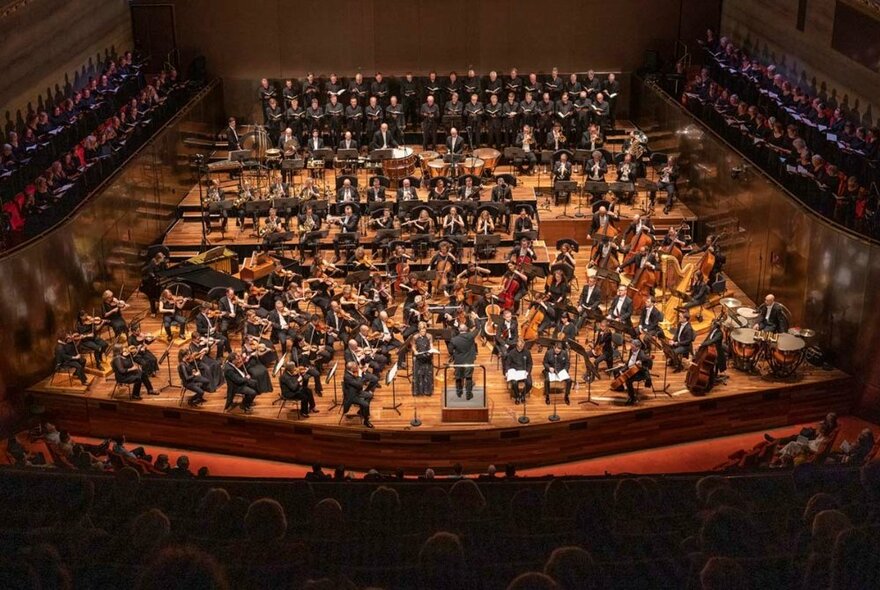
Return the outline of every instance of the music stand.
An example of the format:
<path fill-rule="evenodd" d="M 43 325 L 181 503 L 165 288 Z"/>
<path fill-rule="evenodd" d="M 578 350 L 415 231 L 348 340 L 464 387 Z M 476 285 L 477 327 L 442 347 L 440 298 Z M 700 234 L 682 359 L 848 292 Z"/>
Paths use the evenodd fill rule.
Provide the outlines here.
<path fill-rule="evenodd" d="M 535 230 L 528 230 L 526 231 L 521 231 L 515 232 L 513 237 L 514 241 L 519 241 L 523 238 L 528 238 L 531 242 L 537 239 L 538 232 Z"/>
<path fill-rule="evenodd" d="M 222 212 L 227 212 L 227 215 L 226 219 L 228 220 L 228 211 L 234 208 L 234 201 L 225 199 L 218 202 L 209 203 L 208 210 L 209 217 L 212 214 L 218 214 Z M 220 241 L 225 241 L 226 239 L 225 233 L 226 229 L 226 225 L 223 221 L 223 217 L 221 214 L 221 236 Z M 209 240 L 207 244 L 211 244 Z"/>
<path fill-rule="evenodd" d="M 525 157 L 525 151 L 520 147 L 511 146 L 504 148 L 503 155 L 511 164 L 514 173 L 514 177 L 516 177 L 518 172 L 518 164 L 521 164 Z"/>
<path fill-rule="evenodd" d="M 585 366 L 584 370 L 592 377 L 588 381 L 588 391 L 587 399 L 579 402 L 579 405 L 587 404 L 600 405 L 591 399 L 591 387 L 592 381 L 598 378 L 600 374 L 594 363 L 590 360 L 587 352 L 583 345 L 574 340 L 568 339 L 567 343 L 570 349 L 583 359 Z M 577 386 L 577 357 L 574 358 L 576 362 L 574 379 Z"/>
<path fill-rule="evenodd" d="M 249 160 L 253 159 L 253 150 L 235 150 L 229 152 L 229 160 L 234 162 L 238 162 L 240 163 Z"/>
<path fill-rule="evenodd" d="M 497 249 L 497 248 L 501 241 L 501 236 L 497 234 L 477 234 L 475 240 L 476 256 L 480 257 L 481 251 L 488 251 L 489 248 Z M 491 258 L 491 256 L 485 256 L 486 259 Z"/>
<path fill-rule="evenodd" d="M 679 356 L 675 353 L 673 348 L 663 339 L 652 336 L 651 341 L 659 344 L 667 360 L 672 362 L 678 365 L 680 362 Z M 672 394 L 668 390 L 669 386 L 668 379 L 668 372 L 669 362 L 664 363 L 663 384 L 661 391 L 671 398 Z M 652 386 L 652 390 L 656 398 L 657 389 Z"/>
<path fill-rule="evenodd" d="M 557 219 L 572 218 L 572 216 L 568 214 L 568 204 L 571 200 L 571 196 L 578 188 L 577 182 L 570 180 L 557 180 L 553 185 L 553 192 L 558 198 L 561 193 L 568 193 L 569 197 L 566 201 L 561 213 L 555 217 Z"/>
<path fill-rule="evenodd" d="M 379 242 L 384 242 L 388 240 L 395 239 L 399 238 L 401 234 L 401 230 L 396 228 L 397 229 L 382 229 L 377 231 L 376 236 L 376 240 Z"/>
<path fill-rule="evenodd" d="M 410 240 L 412 244 L 413 252 L 419 261 L 423 258 L 423 254 L 427 254 L 427 244 L 434 240 L 434 236 L 430 234 L 410 234 Z"/>

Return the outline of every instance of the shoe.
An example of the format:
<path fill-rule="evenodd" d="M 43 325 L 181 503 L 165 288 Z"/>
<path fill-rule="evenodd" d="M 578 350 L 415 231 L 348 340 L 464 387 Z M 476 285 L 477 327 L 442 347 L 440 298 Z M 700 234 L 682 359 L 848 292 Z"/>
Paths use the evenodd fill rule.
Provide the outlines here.
<path fill-rule="evenodd" d="M 190 407 L 197 407 L 200 405 L 198 400 L 190 400 L 187 402 Z"/>
<path fill-rule="evenodd" d="M 521 403 L 519 398 L 515 398 L 515 405 L 519 405 Z"/>
<path fill-rule="evenodd" d="M 545 404 L 548 405 L 550 404 L 550 398 L 549 396 L 545 396 Z"/>
<path fill-rule="evenodd" d="M 254 410 L 252 406 L 248 406 L 243 409 L 244 413 L 250 415 L 248 414 L 253 414 Z"/>
<path fill-rule="evenodd" d="M 81 380 L 81 385 L 86 386 L 88 385 L 88 381 L 86 379 L 82 379 L 84 380 Z"/>
<path fill-rule="evenodd" d="M 364 424 L 363 424 L 366 428 L 373 429 L 374 427 L 374 426 L 370 421 L 365 419 Z"/>
<path fill-rule="evenodd" d="M 149 395 L 153 395 L 156 396 L 160 393 L 154 390 L 150 390 L 146 393 Z"/>
<path fill-rule="evenodd" d="M 769 434 L 764 433 L 764 440 L 769 443 L 775 442 L 777 439 Z"/>
<path fill-rule="evenodd" d="M 230 410 L 232 406 L 232 404 L 226 404 L 224 407 L 224 412 Z"/>
<path fill-rule="evenodd" d="M 300 412 L 300 417 L 304 419 L 310 418 L 309 417 L 309 412 Z"/>
<path fill-rule="evenodd" d="M 469 400 L 473 399 L 473 394 L 470 392 L 469 391 L 466 395 L 466 399 Z"/>
<path fill-rule="evenodd" d="M 140 395 L 134 395 L 130 398 L 133 400 L 139 401 L 143 400 L 143 397 Z"/>
<path fill-rule="evenodd" d="M 628 399 L 625 403 L 624 405 L 627 406 L 631 406 L 635 405 L 635 404 L 634 400 L 630 399 Z"/>
<path fill-rule="evenodd" d="M 462 397 L 463 393 L 462 391 L 457 391 L 456 394 L 457 397 L 460 398 Z"/>
<path fill-rule="evenodd" d="M 564 402 L 566 405 L 570 405 L 570 400 L 569 396 L 565 396 L 564 401 Z"/>
<path fill-rule="evenodd" d="M 319 410 L 316 408 L 311 408 L 309 411 L 309 413 L 316 414 L 314 413 L 319 413 Z"/>

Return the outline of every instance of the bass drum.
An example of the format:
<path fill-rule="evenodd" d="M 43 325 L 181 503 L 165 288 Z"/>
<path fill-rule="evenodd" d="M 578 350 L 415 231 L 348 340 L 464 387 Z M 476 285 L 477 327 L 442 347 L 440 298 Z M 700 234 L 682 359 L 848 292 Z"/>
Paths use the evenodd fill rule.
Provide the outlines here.
<path fill-rule="evenodd" d="M 791 376 L 798 368 L 804 359 L 806 342 L 801 338 L 787 333 L 782 333 L 777 335 L 776 341 L 770 343 L 770 350 L 768 358 L 771 371 L 777 377 L 783 378 Z"/>
<path fill-rule="evenodd" d="M 758 338 L 758 332 L 749 328 L 736 328 L 730 334 L 730 346 L 734 367 L 743 371 L 751 371 L 754 367 L 758 359 L 760 350 L 761 342 Z"/>
<path fill-rule="evenodd" d="M 480 148 L 473 150 L 473 157 L 483 160 L 484 164 L 483 172 L 490 176 L 494 174 L 494 171 L 502 155 L 500 151 L 492 148 Z"/>

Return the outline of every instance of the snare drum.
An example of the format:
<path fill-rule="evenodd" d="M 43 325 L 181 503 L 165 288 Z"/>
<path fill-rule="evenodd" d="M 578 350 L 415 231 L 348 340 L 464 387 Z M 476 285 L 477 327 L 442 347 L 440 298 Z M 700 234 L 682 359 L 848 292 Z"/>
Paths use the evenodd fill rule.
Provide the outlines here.
<path fill-rule="evenodd" d="M 760 349 L 762 343 L 758 340 L 756 331 L 749 328 L 736 328 L 730 334 L 730 346 L 734 367 L 740 370 L 749 371 L 753 369 L 759 355 Z"/>
<path fill-rule="evenodd" d="M 473 156 L 484 161 L 484 167 L 483 169 L 485 173 L 491 176 L 494 172 L 496 166 L 502 155 L 500 151 L 492 148 L 478 148 L 473 151 Z"/>
<path fill-rule="evenodd" d="M 772 372 L 776 377 L 787 377 L 792 375 L 797 369 L 803 361 L 805 353 L 805 342 L 802 338 L 785 333 L 777 334 L 776 342 L 770 344 L 770 352 L 768 356 L 769 365 Z"/>
<path fill-rule="evenodd" d="M 447 176 L 451 164 L 445 162 L 441 157 L 428 162 L 429 176 L 433 178 Z"/>
<path fill-rule="evenodd" d="M 469 157 L 464 160 L 462 166 L 465 174 L 474 175 L 478 177 L 482 176 L 485 163 L 481 158 Z"/>

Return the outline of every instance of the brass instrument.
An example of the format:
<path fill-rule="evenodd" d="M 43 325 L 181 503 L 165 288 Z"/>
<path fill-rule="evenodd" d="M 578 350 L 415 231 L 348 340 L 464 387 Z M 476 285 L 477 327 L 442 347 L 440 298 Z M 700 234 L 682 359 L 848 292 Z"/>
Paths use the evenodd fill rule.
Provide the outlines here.
<path fill-rule="evenodd" d="M 633 138 L 627 152 L 634 160 L 640 159 L 645 152 L 645 148 L 637 138 Z"/>
<path fill-rule="evenodd" d="M 254 200 L 253 192 L 247 185 L 239 192 L 239 196 L 234 200 L 234 206 L 239 209 L 245 203 Z"/>
<path fill-rule="evenodd" d="M 259 231 L 259 237 L 264 237 L 269 234 L 274 233 L 280 230 L 280 223 L 276 220 L 269 219 L 267 218 L 263 226 Z"/>

